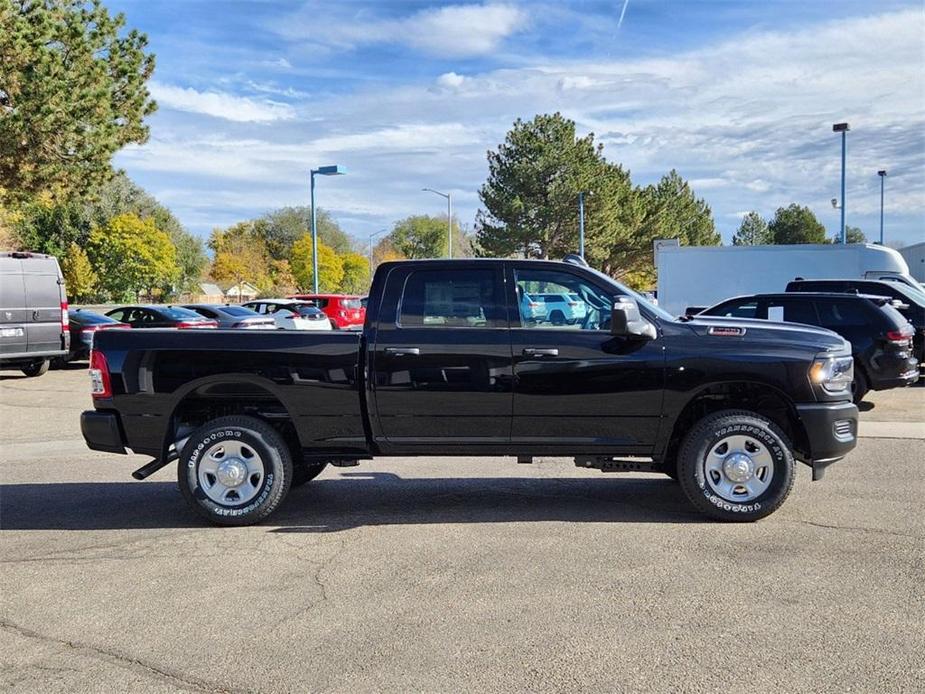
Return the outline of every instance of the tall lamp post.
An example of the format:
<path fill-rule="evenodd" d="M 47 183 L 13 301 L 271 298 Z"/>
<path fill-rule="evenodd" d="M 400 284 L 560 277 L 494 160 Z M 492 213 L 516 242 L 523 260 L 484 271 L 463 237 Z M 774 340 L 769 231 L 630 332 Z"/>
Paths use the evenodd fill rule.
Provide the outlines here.
<path fill-rule="evenodd" d="M 370 272 L 372 272 L 373 266 L 373 238 L 379 235 L 388 231 L 388 229 L 384 228 L 369 235 L 369 256 Z"/>
<path fill-rule="evenodd" d="M 452 209 L 451 194 L 442 192 L 429 188 L 423 188 L 422 190 L 426 192 L 431 192 L 445 198 L 447 202 L 448 230 L 448 258 L 452 258 Z"/>
<path fill-rule="evenodd" d="M 841 132 L 841 197 L 840 201 L 841 217 L 841 243 L 846 244 L 846 198 L 846 135 L 850 128 L 848 122 L 833 124 L 833 132 Z"/>
<path fill-rule="evenodd" d="M 584 201 L 585 195 L 592 195 L 592 192 L 584 191 L 579 191 L 579 256 L 584 258 L 585 252 L 585 203 Z"/>
<path fill-rule="evenodd" d="M 877 172 L 881 182 L 880 219 L 880 245 L 884 245 L 884 185 L 887 174 L 887 170 L 880 170 Z"/>
<path fill-rule="evenodd" d="M 317 169 L 312 169 L 310 173 L 311 209 L 312 254 L 313 272 L 313 293 L 317 294 L 319 290 L 318 250 L 315 195 L 315 176 L 318 175 L 330 176 L 335 175 L 345 175 L 347 172 L 346 168 L 338 165 L 321 166 Z"/>

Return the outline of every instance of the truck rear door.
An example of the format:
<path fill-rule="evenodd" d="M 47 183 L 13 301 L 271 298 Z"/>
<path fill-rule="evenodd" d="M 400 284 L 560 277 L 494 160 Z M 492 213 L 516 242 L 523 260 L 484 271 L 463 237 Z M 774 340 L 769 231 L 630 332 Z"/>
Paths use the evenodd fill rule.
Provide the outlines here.
<path fill-rule="evenodd" d="M 510 438 L 512 395 L 512 358 L 501 263 L 434 264 L 398 266 L 389 273 L 370 357 L 370 379 L 379 426 L 373 434 L 378 443 L 396 447 L 427 447 L 477 444 L 506 445 Z"/>

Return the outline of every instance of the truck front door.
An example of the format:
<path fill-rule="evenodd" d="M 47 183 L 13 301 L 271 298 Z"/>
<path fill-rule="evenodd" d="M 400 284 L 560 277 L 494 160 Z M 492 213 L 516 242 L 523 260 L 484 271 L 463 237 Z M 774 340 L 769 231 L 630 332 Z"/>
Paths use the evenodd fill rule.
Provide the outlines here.
<path fill-rule="evenodd" d="M 548 268 L 527 262 L 514 262 L 509 265 L 509 305 L 520 307 L 519 314 L 512 317 L 511 337 L 515 377 L 513 405 L 512 446 L 560 448 L 570 454 L 582 452 L 647 453 L 655 441 L 661 416 L 665 357 L 661 340 L 632 340 L 612 335 L 609 326 L 614 289 L 600 285 L 577 270 Z M 551 293 L 568 297 L 571 304 L 565 320 L 555 320 L 548 314 L 539 318 L 525 314 L 524 303 L 517 297 Z"/>
<path fill-rule="evenodd" d="M 370 374 L 378 422 L 374 438 L 395 447 L 441 447 L 483 445 L 505 446 L 509 443 L 511 422 L 512 356 L 501 263 L 469 263 L 461 265 L 432 263 L 398 267 L 389 274 L 371 351 Z"/>

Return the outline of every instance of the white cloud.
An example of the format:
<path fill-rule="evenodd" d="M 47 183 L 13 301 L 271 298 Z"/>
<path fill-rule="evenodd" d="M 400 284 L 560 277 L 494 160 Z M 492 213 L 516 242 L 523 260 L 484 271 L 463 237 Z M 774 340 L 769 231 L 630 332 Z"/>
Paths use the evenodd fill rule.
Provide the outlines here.
<path fill-rule="evenodd" d="M 455 89 L 461 87 L 465 82 L 467 78 L 454 72 L 449 72 L 440 75 L 437 79 L 438 86 L 451 89 Z"/>
<path fill-rule="evenodd" d="M 201 92 L 191 88 L 184 88 L 153 81 L 150 86 L 151 93 L 161 106 L 187 112 L 203 114 L 231 121 L 261 123 L 290 119 L 295 116 L 295 111 L 290 105 L 271 101 L 260 101 L 224 92 Z"/>
<path fill-rule="evenodd" d="M 419 11 L 402 19 L 382 19 L 351 16 L 342 12 L 320 16 L 315 8 L 307 8 L 274 25 L 278 32 L 289 39 L 314 41 L 347 48 L 367 44 L 402 44 L 431 55 L 451 57 L 467 57 L 485 55 L 495 51 L 503 40 L 525 27 L 528 22 L 528 14 L 523 10 L 511 4 L 488 3 L 453 5 Z"/>
<path fill-rule="evenodd" d="M 448 72 L 416 83 L 381 87 L 368 82 L 352 93 L 294 98 L 295 107 L 258 135 L 237 124 L 205 128 L 199 136 L 173 132 L 168 142 L 156 130 L 150 144 L 126 152 L 122 159 L 125 166 L 166 175 L 218 178 L 251 199 L 263 191 L 266 209 L 282 203 L 281 185 L 303 183 L 310 165 L 337 163 L 348 166 L 351 175 L 324 187 L 322 204 L 347 218 L 366 219 L 371 232 L 399 217 L 429 208 L 419 192 L 422 186 L 459 190 L 458 214 L 470 222 L 477 206 L 473 195 L 486 176 L 485 151 L 502 141 L 514 118 L 559 110 L 577 121 L 579 132 L 593 131 L 605 147 L 605 155 L 629 168 L 636 183 L 648 183 L 675 167 L 712 206 L 719 228 L 730 235 L 739 211 L 754 209 L 769 217 L 776 207 L 794 202 L 811 205 L 826 225 L 838 224 L 828 200 L 838 194 L 839 146 L 830 124 L 849 120 L 848 221 L 872 233 L 879 208 L 878 168 L 888 168 L 886 215 L 917 217 L 919 235 L 925 206 L 925 78 L 922 68 L 923 14 L 915 10 L 807 25 L 800 31 L 751 32 L 711 46 L 656 58 L 566 61 L 545 58 L 523 67 L 498 69 L 478 74 Z M 200 204 L 221 209 L 221 201 L 211 202 L 206 190 Z M 398 22 L 420 21 L 429 10 Z M 363 40 L 385 41 L 388 31 Z M 230 105 L 240 105 L 240 99 L 226 94 Z M 358 27 L 374 26 L 369 21 L 356 21 Z"/>

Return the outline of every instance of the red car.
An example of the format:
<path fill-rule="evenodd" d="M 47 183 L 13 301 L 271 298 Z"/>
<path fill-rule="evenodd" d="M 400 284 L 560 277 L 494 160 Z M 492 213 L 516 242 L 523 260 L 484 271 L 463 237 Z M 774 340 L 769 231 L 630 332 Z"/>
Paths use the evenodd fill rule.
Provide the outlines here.
<path fill-rule="evenodd" d="M 365 309 L 362 305 L 360 297 L 356 296 L 332 294 L 296 294 L 288 298 L 296 299 L 311 302 L 326 314 L 334 323 L 337 329 L 360 329 L 365 321 Z"/>

